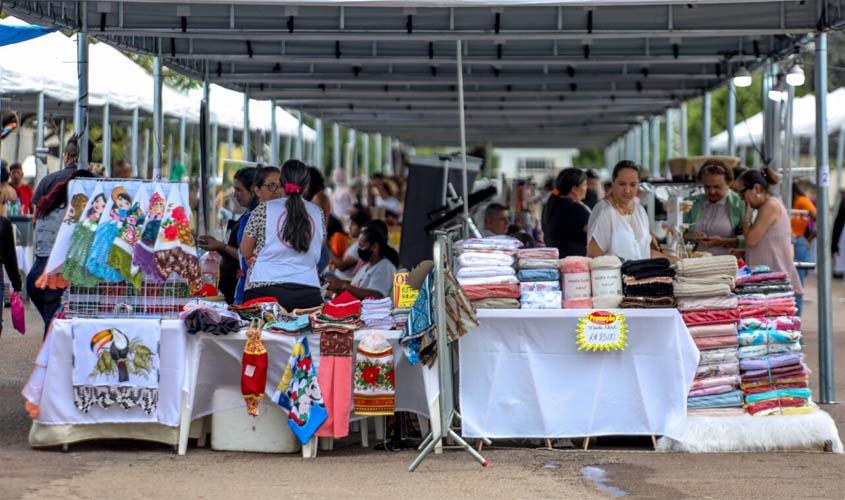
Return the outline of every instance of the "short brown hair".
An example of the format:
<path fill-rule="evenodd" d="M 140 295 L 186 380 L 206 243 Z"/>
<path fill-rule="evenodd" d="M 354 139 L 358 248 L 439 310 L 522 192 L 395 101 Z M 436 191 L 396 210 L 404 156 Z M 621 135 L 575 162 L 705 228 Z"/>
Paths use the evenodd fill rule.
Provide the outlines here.
<path fill-rule="evenodd" d="M 698 173 L 698 179 L 700 182 L 704 175 L 719 175 L 724 176 L 727 183 L 730 184 L 734 179 L 733 171 L 725 163 L 720 160 L 708 160 L 700 169 Z"/>

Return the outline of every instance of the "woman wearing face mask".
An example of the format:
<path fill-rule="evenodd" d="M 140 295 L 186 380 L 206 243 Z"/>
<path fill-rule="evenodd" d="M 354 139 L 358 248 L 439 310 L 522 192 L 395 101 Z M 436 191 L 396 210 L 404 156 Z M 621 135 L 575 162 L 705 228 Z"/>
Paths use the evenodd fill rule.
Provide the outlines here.
<path fill-rule="evenodd" d="M 587 229 L 591 211 L 583 203 L 587 190 L 587 175 L 583 170 L 575 168 L 567 168 L 560 172 L 555 182 L 555 187 L 543 213 L 543 228 L 546 246 L 559 248 L 560 259 L 569 256 L 585 256 L 587 252 Z"/>
<path fill-rule="evenodd" d="M 313 308 L 322 304 L 317 267 L 325 233 L 323 213 L 317 206 L 303 199 L 309 185 L 310 178 L 307 166 L 298 160 L 289 160 L 282 166 L 279 184 L 274 185 L 269 175 L 262 180 L 258 190 L 259 198 L 265 189 L 271 192 L 281 189 L 286 196 L 262 202 L 253 211 L 246 226 L 240 247 L 241 253 L 248 265 L 244 299 L 249 300 L 262 297 L 275 297 L 281 306 L 288 310 Z"/>
<path fill-rule="evenodd" d="M 222 258 L 220 266 L 219 289 L 229 304 L 234 304 L 236 292 L 240 279 L 239 275 L 241 268 L 239 252 L 239 246 L 243 231 L 251 211 L 257 206 L 259 200 L 252 190 L 257 168 L 252 167 L 245 167 L 236 172 L 233 180 L 234 198 L 241 207 L 247 208 L 247 212 L 237 221 L 230 221 L 229 234 L 226 244 L 208 235 L 198 236 L 198 245 L 205 250 L 217 252 Z M 241 286 L 241 296 L 244 288 Z"/>
<path fill-rule="evenodd" d="M 793 261 L 791 220 L 781 200 L 770 194 L 769 189 L 778 184 L 780 177 L 769 167 L 764 169 L 746 171 L 738 180 L 737 184 L 746 203 L 746 210 L 744 218 L 744 230 L 746 249 L 745 262 L 751 266 L 766 265 L 773 271 L 786 273 L 795 294 L 796 305 L 799 317 L 802 310 L 803 287 Z M 755 219 L 751 216 L 754 210 L 758 211 Z"/>
<path fill-rule="evenodd" d="M 358 257 L 365 263 L 356 273 L 351 283 L 332 278 L 328 280 L 330 290 L 337 292 L 347 291 L 358 299 L 391 297 L 392 293 L 393 277 L 397 269 L 398 261 L 394 261 L 396 254 L 390 251 L 385 234 L 374 227 L 369 227 L 362 232 L 359 238 Z"/>
<path fill-rule="evenodd" d="M 699 247 L 705 249 L 714 255 L 727 255 L 735 248 L 743 248 L 745 243 L 742 234 L 745 209 L 745 203 L 740 195 L 731 190 L 730 187 L 734 180 L 732 170 L 719 161 L 709 161 L 699 170 L 699 180 L 704 190 L 703 194 L 694 196 L 692 209 L 684 215 L 684 222 L 689 224 L 689 231 L 686 235 L 687 240 L 696 241 Z"/>
<path fill-rule="evenodd" d="M 624 260 L 636 260 L 664 256 L 660 253 L 651 250 L 651 239 L 646 212 L 635 200 L 639 192 L 640 167 L 633 162 L 625 160 L 618 163 L 614 168 L 612 174 L 612 187 L 607 197 L 596 204 L 589 219 L 588 228 L 588 242 L 587 255 L 592 258 L 607 255 L 614 255 Z"/>

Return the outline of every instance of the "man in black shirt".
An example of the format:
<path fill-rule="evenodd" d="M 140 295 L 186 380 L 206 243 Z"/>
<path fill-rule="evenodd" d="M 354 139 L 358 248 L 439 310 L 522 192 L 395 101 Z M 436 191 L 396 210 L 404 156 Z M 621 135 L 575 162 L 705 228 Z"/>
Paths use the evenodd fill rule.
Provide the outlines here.
<path fill-rule="evenodd" d="M 63 161 L 64 166 L 63 168 L 44 177 L 38 184 L 32 198 L 32 204 L 36 206 L 41 196 L 45 195 L 50 192 L 55 185 L 70 178 L 74 171 L 78 169 L 78 161 L 79 149 L 77 136 L 74 134 L 68 141 L 64 152 Z M 91 162 L 94 145 L 89 140 L 88 157 L 89 164 Z"/>

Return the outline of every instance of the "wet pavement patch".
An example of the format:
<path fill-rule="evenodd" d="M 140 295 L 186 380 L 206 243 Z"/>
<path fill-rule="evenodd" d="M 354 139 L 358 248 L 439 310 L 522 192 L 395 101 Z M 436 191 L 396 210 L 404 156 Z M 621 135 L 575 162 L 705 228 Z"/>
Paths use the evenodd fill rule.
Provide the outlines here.
<path fill-rule="evenodd" d="M 608 484 L 608 475 L 605 469 L 597 466 L 585 466 L 581 468 L 580 472 L 582 476 L 590 480 L 595 488 L 614 497 L 618 497 L 627 496 L 627 492 L 615 486 Z"/>

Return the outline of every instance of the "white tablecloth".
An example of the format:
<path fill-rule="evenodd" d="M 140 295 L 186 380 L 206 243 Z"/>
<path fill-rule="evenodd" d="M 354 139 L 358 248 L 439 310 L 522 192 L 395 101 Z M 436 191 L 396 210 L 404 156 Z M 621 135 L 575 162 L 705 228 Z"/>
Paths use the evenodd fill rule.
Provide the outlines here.
<path fill-rule="evenodd" d="M 95 404 L 88 413 L 83 413 L 75 406 L 72 373 L 73 348 L 72 329 L 73 322 L 93 322 L 106 328 L 109 324 L 107 319 L 80 319 L 70 320 L 55 320 L 51 331 L 36 360 L 36 367 L 23 392 L 28 401 L 40 405 L 40 412 L 35 422 L 45 425 L 64 425 L 126 423 L 156 423 L 174 427 L 179 426 L 183 384 L 185 380 L 186 337 L 180 320 L 161 321 L 159 401 L 157 410 L 149 415 L 137 407 L 126 410 L 116 405 L 106 410 Z"/>
<path fill-rule="evenodd" d="M 238 396 L 239 392 L 219 391 L 215 398 L 215 390 L 221 387 L 240 387 L 243 350 L 246 339 L 244 332 L 223 336 L 213 336 L 205 334 L 194 336 L 188 335 L 188 377 L 187 386 L 190 395 L 188 401 L 191 406 L 191 415 L 193 419 L 233 408 L 245 406 L 244 400 Z M 396 410 L 412 412 L 425 416 L 429 414 L 423 377 L 424 367 L 410 365 L 398 344 L 399 331 L 379 331 L 391 344 L 394 356 L 396 395 Z M 261 404 L 273 404 L 270 398 L 274 392 L 292 352 L 296 337 L 265 332 L 262 336 L 268 355 L 268 373 L 265 398 Z M 318 369 L 320 360 L 319 335 L 309 334 L 309 344 L 313 360 Z M 356 342 L 369 330 L 361 330 L 355 333 Z"/>
<path fill-rule="evenodd" d="M 578 352 L 576 341 L 576 323 L 588 310 L 479 310 L 481 326 L 460 339 L 460 402 L 464 437 L 513 438 L 547 438 L 613 435 L 657 435 L 682 440 L 687 430 L 686 401 L 700 355 L 676 309 L 632 309 L 623 311 L 628 325 L 628 345 L 624 351 L 600 352 Z"/>

